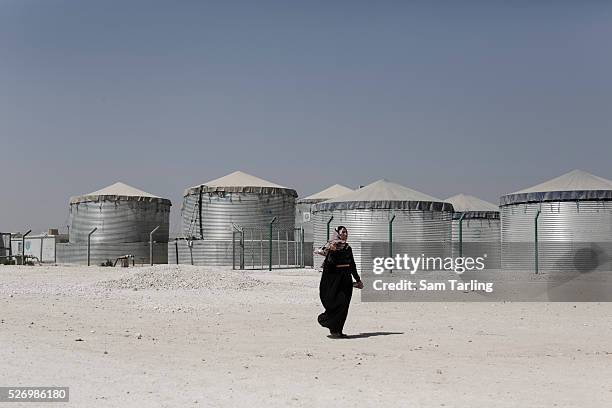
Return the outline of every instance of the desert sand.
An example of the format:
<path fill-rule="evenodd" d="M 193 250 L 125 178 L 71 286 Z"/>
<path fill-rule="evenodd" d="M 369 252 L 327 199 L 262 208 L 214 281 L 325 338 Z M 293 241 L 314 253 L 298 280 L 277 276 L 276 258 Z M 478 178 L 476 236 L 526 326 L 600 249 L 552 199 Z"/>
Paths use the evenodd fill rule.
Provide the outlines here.
<path fill-rule="evenodd" d="M 351 339 L 329 339 L 315 318 L 322 311 L 318 298 L 319 273 L 313 270 L 239 271 L 187 266 L 164 265 L 155 267 L 115 268 L 64 266 L 0 266 L 0 386 L 70 386 L 70 403 L 40 404 L 44 406 L 97 407 L 339 406 L 440 407 L 612 407 L 612 303 L 362 303 L 356 290 L 345 330 Z M 37 405 L 10 403 L 10 407 Z"/>

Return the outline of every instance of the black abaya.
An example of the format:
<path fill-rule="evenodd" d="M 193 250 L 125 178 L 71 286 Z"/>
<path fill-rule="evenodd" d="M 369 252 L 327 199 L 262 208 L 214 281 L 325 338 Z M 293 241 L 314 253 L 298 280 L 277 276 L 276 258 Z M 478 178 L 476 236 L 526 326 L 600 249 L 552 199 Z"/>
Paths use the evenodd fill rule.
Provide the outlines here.
<path fill-rule="evenodd" d="M 358 275 L 351 247 L 347 245 L 342 249 L 329 252 L 324 262 L 322 275 L 319 288 L 320 298 L 325 310 L 318 318 L 319 323 L 323 326 L 329 328 L 331 333 L 342 333 L 343 328 L 347 317 L 353 288 L 352 275 L 358 283 L 361 279 Z"/>

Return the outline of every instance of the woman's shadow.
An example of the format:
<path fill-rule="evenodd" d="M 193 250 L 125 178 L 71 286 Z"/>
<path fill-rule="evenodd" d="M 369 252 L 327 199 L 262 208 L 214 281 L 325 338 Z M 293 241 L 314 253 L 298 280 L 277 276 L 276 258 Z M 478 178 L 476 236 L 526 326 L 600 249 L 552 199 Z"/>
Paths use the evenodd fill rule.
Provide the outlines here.
<path fill-rule="evenodd" d="M 367 332 L 363 333 L 355 334 L 351 335 L 347 335 L 346 339 L 353 339 L 366 338 L 380 336 L 397 335 L 401 335 L 405 333 L 403 332 Z"/>

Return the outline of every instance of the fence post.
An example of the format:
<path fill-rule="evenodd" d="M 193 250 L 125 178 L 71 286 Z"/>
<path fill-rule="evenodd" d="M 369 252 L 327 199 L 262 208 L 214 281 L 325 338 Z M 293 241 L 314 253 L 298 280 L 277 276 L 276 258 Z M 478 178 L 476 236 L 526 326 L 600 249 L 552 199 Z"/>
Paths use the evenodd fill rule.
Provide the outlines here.
<path fill-rule="evenodd" d="M 334 218 L 334 216 L 332 215 L 327 222 L 327 227 L 326 225 L 327 231 L 327 241 L 329 241 L 330 237 L 330 224 Z"/>
<path fill-rule="evenodd" d="M 178 242 L 178 238 L 175 238 L 175 247 L 176 263 L 178 266 L 179 262 L 179 257 Z"/>
<path fill-rule="evenodd" d="M 240 269 L 243 270 L 245 269 L 245 262 L 244 258 L 245 246 L 245 236 L 244 227 L 240 232 Z"/>
<path fill-rule="evenodd" d="M 90 266 L 90 258 L 91 240 L 91 235 L 97 231 L 97 227 L 95 227 L 88 233 L 87 246 L 87 266 Z"/>
<path fill-rule="evenodd" d="M 26 236 L 30 234 L 32 230 L 31 229 L 26 232 L 26 233 L 22 235 L 22 248 L 21 261 L 21 265 L 25 265 L 25 240 Z"/>
<path fill-rule="evenodd" d="M 199 225 L 200 239 L 203 239 L 203 229 L 202 214 L 203 194 L 203 185 L 200 185 L 199 191 L 198 206 L 198 210 L 199 214 L 198 215 L 199 221 Z"/>
<path fill-rule="evenodd" d="M 535 274 L 539 274 L 539 250 L 538 245 L 539 247 L 538 238 L 538 219 L 542 210 L 538 209 L 536 215 L 534 219 L 534 235 L 535 241 L 534 239 L 535 249 Z"/>
<path fill-rule="evenodd" d="M 9 260 L 12 261 L 12 233 L 9 233 Z"/>
<path fill-rule="evenodd" d="M 304 253 L 305 244 L 304 246 L 304 229 L 302 225 L 300 233 L 301 245 L 300 254 L 301 252 L 301 264 L 300 262 L 301 268 L 303 268 L 305 267 Z"/>
<path fill-rule="evenodd" d="M 235 248 L 236 242 L 235 237 L 236 231 L 232 231 L 232 269 L 234 270 L 236 269 L 235 260 Z"/>
<path fill-rule="evenodd" d="M 464 213 L 462 213 L 459 219 L 459 257 L 462 257 L 463 251 L 463 239 L 462 235 L 463 231 L 463 227 L 462 226 L 464 218 L 466 214 Z"/>
<path fill-rule="evenodd" d="M 392 257 L 393 257 L 393 223 L 396 217 L 395 213 L 389 221 L 388 230 L 389 228 L 389 256 Z"/>
<path fill-rule="evenodd" d="M 194 265 L 193 254 L 193 240 L 189 240 L 191 241 L 187 241 L 188 246 L 190 251 L 190 259 L 191 265 Z"/>
<path fill-rule="evenodd" d="M 286 265 L 288 268 L 289 262 L 289 232 L 287 229 L 286 234 Z"/>
<path fill-rule="evenodd" d="M 277 217 L 275 215 L 269 223 L 269 271 L 272 271 L 272 258 L 273 254 L 272 243 L 273 223 L 275 222 Z"/>
<path fill-rule="evenodd" d="M 150 232 L 149 237 L 150 237 L 149 242 L 149 250 L 150 260 L 150 264 L 152 267 L 154 263 L 153 260 L 153 236 L 156 231 L 161 227 L 158 225 Z"/>

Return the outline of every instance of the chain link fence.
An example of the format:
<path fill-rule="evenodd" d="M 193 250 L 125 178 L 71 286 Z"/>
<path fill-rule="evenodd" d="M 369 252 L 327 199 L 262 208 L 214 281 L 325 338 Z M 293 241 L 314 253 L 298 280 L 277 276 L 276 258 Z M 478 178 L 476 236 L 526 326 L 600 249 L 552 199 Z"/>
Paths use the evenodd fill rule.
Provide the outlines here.
<path fill-rule="evenodd" d="M 89 249 L 87 244 L 58 243 L 56 249 L 56 254 L 57 263 L 61 263 L 87 265 L 88 263 L 92 265 L 113 264 L 119 258 L 129 256 L 136 265 L 150 265 L 151 261 L 155 264 L 166 264 L 168 261 L 168 243 L 153 243 L 151 248 L 150 243 L 143 242 L 135 243 L 99 243 L 91 242 Z"/>
<path fill-rule="evenodd" d="M 305 253 L 304 232 L 303 228 L 276 228 L 272 222 L 267 228 L 258 228 L 234 226 L 232 245 L 232 269 L 250 269 L 265 270 L 295 268 L 305 268 Z"/>

